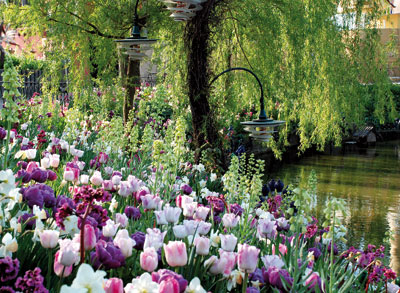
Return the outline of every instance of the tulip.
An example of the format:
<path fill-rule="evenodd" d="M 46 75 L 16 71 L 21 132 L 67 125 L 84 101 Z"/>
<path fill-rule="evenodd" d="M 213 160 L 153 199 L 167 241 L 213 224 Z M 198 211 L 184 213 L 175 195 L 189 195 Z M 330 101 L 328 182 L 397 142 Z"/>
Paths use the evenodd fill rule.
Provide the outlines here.
<path fill-rule="evenodd" d="M 85 185 L 89 183 L 89 175 L 84 174 L 80 176 L 80 182 L 81 184 L 85 184 Z"/>
<path fill-rule="evenodd" d="M 251 246 L 247 244 L 239 244 L 238 247 L 238 266 L 240 270 L 245 272 L 246 273 L 253 273 L 255 270 L 257 266 L 258 262 L 258 256 L 260 252 L 260 250 L 254 246 Z"/>
<path fill-rule="evenodd" d="M 93 185 L 98 186 L 102 185 L 103 179 L 100 172 L 99 171 L 95 171 L 91 178 L 90 177 L 90 181 Z"/>
<path fill-rule="evenodd" d="M 207 222 L 202 221 L 198 222 L 198 224 L 197 233 L 201 235 L 206 235 L 210 231 L 212 224 Z"/>
<path fill-rule="evenodd" d="M 126 197 L 132 194 L 132 190 L 130 185 L 128 181 L 120 181 L 119 183 L 118 181 L 119 187 L 119 189 L 118 194 L 122 196 L 122 197 Z M 116 176 L 112 177 L 115 178 L 120 178 L 122 177 Z M 115 184 L 113 178 L 112 182 Z"/>
<path fill-rule="evenodd" d="M 268 270 L 270 266 L 271 267 L 275 267 L 279 269 L 281 269 L 284 265 L 284 263 L 280 257 L 275 255 L 266 255 L 261 258 L 263 262 L 266 269 Z"/>
<path fill-rule="evenodd" d="M 169 223 L 177 223 L 179 219 L 180 215 L 182 211 L 179 207 L 172 207 L 168 205 L 167 204 L 164 208 L 165 216 L 166 221 Z"/>
<path fill-rule="evenodd" d="M 187 264 L 187 256 L 186 245 L 184 242 L 178 241 L 169 241 L 169 243 L 163 245 L 166 259 L 167 262 L 171 267 L 184 266 Z"/>
<path fill-rule="evenodd" d="M 186 231 L 186 229 L 184 225 L 177 225 L 173 226 L 173 232 L 175 237 L 180 239 L 184 238 L 188 235 Z"/>
<path fill-rule="evenodd" d="M 180 289 L 178 281 L 174 278 L 173 277 L 169 277 L 162 281 L 161 281 L 158 293 L 180 293 Z"/>
<path fill-rule="evenodd" d="M 32 160 L 35 159 L 37 151 L 36 149 L 30 149 L 26 150 L 26 155 L 28 160 Z"/>
<path fill-rule="evenodd" d="M 102 183 L 102 185 L 103 189 L 108 191 L 113 190 L 113 184 L 111 180 L 104 180 Z"/>
<path fill-rule="evenodd" d="M 314 291 L 316 286 L 320 287 L 318 291 L 322 291 L 321 284 L 321 279 L 318 273 L 319 272 L 312 272 L 307 279 L 306 278 L 305 284 L 308 288 Z"/>
<path fill-rule="evenodd" d="M 163 244 L 164 238 L 167 232 L 168 231 L 161 232 L 159 229 L 155 228 L 153 229 L 147 228 L 146 232 L 147 232 L 146 236 L 145 237 L 144 248 L 150 247 L 154 247 L 157 250 L 163 246 Z"/>
<path fill-rule="evenodd" d="M 56 252 L 55 257 L 53 268 L 56 275 L 60 277 L 67 277 L 72 273 L 73 267 L 72 265 L 69 266 L 65 266 L 61 264 L 60 259 L 60 255 L 61 251 L 60 250 Z"/>
<path fill-rule="evenodd" d="M 59 233 L 58 231 L 50 230 L 44 230 L 43 232 L 39 232 L 40 241 L 41 245 L 45 248 L 53 248 L 57 246 L 59 238 Z"/>
<path fill-rule="evenodd" d="M 50 167 L 50 159 L 46 157 L 45 157 L 41 159 L 41 167 L 42 167 L 46 169 Z"/>
<path fill-rule="evenodd" d="M 152 272 L 157 268 L 158 264 L 158 255 L 156 251 L 153 247 L 151 247 L 144 249 L 144 250 L 140 255 L 140 265 L 143 270 L 150 272 Z"/>
<path fill-rule="evenodd" d="M 222 219 L 223 224 L 225 228 L 232 228 L 236 227 L 239 222 L 240 216 L 236 216 L 235 214 L 231 213 L 227 213 L 226 215 L 225 213 Z"/>
<path fill-rule="evenodd" d="M 60 160 L 60 156 L 58 154 L 54 154 L 50 156 L 50 166 L 54 168 L 56 168 L 59 166 Z"/>
<path fill-rule="evenodd" d="M 201 255 L 207 255 L 209 254 L 210 244 L 210 239 L 205 237 L 196 237 L 194 240 L 194 244 L 196 248 L 196 254 Z"/>
<path fill-rule="evenodd" d="M 230 251 L 230 252 L 234 251 L 237 243 L 237 238 L 232 234 L 226 235 L 222 235 L 221 233 L 220 237 L 221 241 L 221 248 L 226 251 Z"/>
<path fill-rule="evenodd" d="M 29 174 L 30 173 L 35 169 L 39 167 L 39 164 L 36 162 L 33 161 L 29 162 L 26 168 L 26 170 Z"/>
<path fill-rule="evenodd" d="M 132 254 L 132 250 L 136 243 L 129 235 L 127 230 L 125 229 L 124 229 L 119 231 L 118 232 L 113 242 L 115 246 L 119 247 L 121 251 L 125 258 L 129 258 Z"/>
<path fill-rule="evenodd" d="M 183 205 L 182 204 L 183 211 L 183 215 L 186 217 L 193 217 L 194 214 L 196 210 L 198 203 L 196 202 L 190 202 L 192 203 L 187 203 Z"/>
<path fill-rule="evenodd" d="M 143 207 L 146 209 L 156 209 L 159 201 L 162 200 L 157 196 L 156 196 L 149 194 L 145 194 L 147 195 L 140 196 L 140 198 L 142 201 Z"/>
<path fill-rule="evenodd" d="M 206 220 L 207 217 L 210 210 L 211 209 L 203 206 L 200 206 L 199 208 L 198 206 L 195 212 L 194 217 L 195 219 Z"/>
<path fill-rule="evenodd" d="M 128 217 L 124 214 L 117 213 L 116 216 L 116 223 L 119 223 L 121 227 L 125 228 L 128 224 Z"/>
<path fill-rule="evenodd" d="M 113 175 L 111 179 L 114 185 L 119 185 L 121 181 L 122 177 L 123 176 L 117 175 Z"/>
<path fill-rule="evenodd" d="M 86 224 L 85 223 L 84 230 L 84 249 L 86 250 L 90 250 L 94 248 L 96 244 L 96 238 L 95 229 L 92 225 Z"/>
<path fill-rule="evenodd" d="M 270 238 L 274 238 L 277 233 L 277 229 L 275 224 L 276 222 L 277 221 L 272 221 L 269 219 L 261 219 L 258 221 L 257 232 L 259 236 L 264 238 L 266 237 Z"/>
<path fill-rule="evenodd" d="M 55 172 L 51 170 L 47 170 L 47 179 L 51 181 L 55 181 L 58 177 L 56 173 Z"/>
<path fill-rule="evenodd" d="M 162 211 L 156 211 L 154 212 L 156 217 L 157 225 L 167 225 L 168 223 L 165 216 L 165 212 L 164 210 Z"/>
<path fill-rule="evenodd" d="M 111 278 L 107 280 L 104 286 L 105 293 L 123 293 L 124 291 L 123 281 L 121 279 L 117 278 Z"/>
<path fill-rule="evenodd" d="M 78 261 L 79 257 L 79 243 L 73 241 L 69 239 L 65 239 L 63 240 L 59 240 L 60 248 L 59 252 L 60 250 L 59 258 L 58 260 L 61 265 L 68 267 L 74 264 L 74 263 Z"/>
<path fill-rule="evenodd" d="M 119 224 L 115 224 L 115 222 L 110 219 L 109 218 L 106 222 L 106 224 L 102 229 L 103 235 L 106 237 L 114 237 L 114 236 L 116 233 L 119 226 Z"/>
<path fill-rule="evenodd" d="M 135 220 L 139 220 L 141 217 L 140 209 L 132 206 L 126 206 L 124 212 L 129 219 Z"/>

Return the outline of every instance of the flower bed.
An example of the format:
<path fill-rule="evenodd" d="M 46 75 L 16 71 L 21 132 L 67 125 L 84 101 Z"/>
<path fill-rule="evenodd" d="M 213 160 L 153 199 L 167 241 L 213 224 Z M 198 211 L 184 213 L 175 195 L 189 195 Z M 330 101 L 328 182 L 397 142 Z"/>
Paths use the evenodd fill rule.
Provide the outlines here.
<path fill-rule="evenodd" d="M 298 189 L 288 190 L 280 180 L 262 183 L 263 162 L 250 157 L 233 157 L 229 170 L 223 175 L 206 172 L 203 164 L 194 165 L 191 159 L 193 155 L 187 147 L 184 120 L 150 119 L 146 121 L 135 120 L 127 126 L 132 136 L 125 138 L 123 130 L 112 127 L 118 120 L 105 121 L 81 116 L 76 111 L 65 109 L 39 116 L 42 101 L 37 97 L 24 104 L 6 109 L 14 112 L 5 122 L 12 121 L 14 128 L 10 130 L 11 123 L 5 123 L 0 130 L 0 140 L 2 149 L 0 179 L 0 292 L 7 292 L 213 292 L 319 292 L 398 291 L 399 287 L 391 282 L 396 279 L 396 274 L 384 264 L 384 247 L 367 246 L 365 250 L 351 248 L 343 252 L 338 251 L 336 244 L 344 235 L 339 215 L 344 215 L 343 203 L 335 199 L 328 201 L 324 210 L 326 221 L 321 227 L 316 219 L 310 216 L 315 184 L 311 183 L 309 191 Z"/>

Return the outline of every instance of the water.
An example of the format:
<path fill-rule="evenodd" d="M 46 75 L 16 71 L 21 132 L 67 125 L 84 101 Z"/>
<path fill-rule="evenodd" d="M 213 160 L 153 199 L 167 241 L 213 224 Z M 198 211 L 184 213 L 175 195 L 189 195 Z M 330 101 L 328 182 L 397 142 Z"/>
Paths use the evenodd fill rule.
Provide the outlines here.
<path fill-rule="evenodd" d="M 300 159 L 296 162 L 285 164 L 278 170 L 270 172 L 266 177 L 271 178 L 280 178 L 286 185 L 291 183 L 295 186 L 306 187 L 311 170 L 315 170 L 318 179 L 317 190 L 317 204 L 315 213 L 319 219 L 326 199 L 331 196 L 345 199 L 348 216 L 343 220 L 348 230 L 347 239 L 347 245 L 362 248 L 368 244 L 381 245 L 386 237 L 386 231 L 392 231 L 394 239 L 390 241 L 391 267 L 400 274 L 400 140 L 377 143 L 376 146 L 364 149 L 353 146 L 347 146 L 344 152 L 340 151 L 339 154 L 318 154 Z"/>

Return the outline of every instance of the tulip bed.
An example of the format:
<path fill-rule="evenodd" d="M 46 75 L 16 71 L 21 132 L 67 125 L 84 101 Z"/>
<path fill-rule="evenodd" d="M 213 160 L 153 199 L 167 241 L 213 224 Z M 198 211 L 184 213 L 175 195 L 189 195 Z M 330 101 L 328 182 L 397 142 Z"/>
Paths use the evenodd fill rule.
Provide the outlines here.
<path fill-rule="evenodd" d="M 332 198 L 326 205 L 324 224 L 310 216 L 315 187 L 311 177 L 309 190 L 285 188 L 281 181 L 262 182 L 263 162 L 250 157 L 232 157 L 230 169 L 224 174 L 207 173 L 203 164 L 192 164 L 193 153 L 187 147 L 185 120 L 179 117 L 173 120 L 164 120 L 160 117 L 144 121 L 137 119 L 130 126 L 129 146 L 122 147 L 127 138 L 123 133 L 126 129 L 118 129 L 120 118 L 116 117 L 99 120 L 81 115 L 76 110 L 64 108 L 54 102 L 53 112 L 43 113 L 43 101 L 38 96 L 14 108 L 16 120 L 12 124 L 1 121 L 0 134 L 1 157 L 0 186 L 0 292 L 229 292 L 371 292 L 380 291 L 397 292 L 396 275 L 385 263 L 384 247 L 369 245 L 362 250 L 354 248 L 339 252 L 336 244 L 345 235 L 338 213 L 344 214 L 343 203 Z"/>

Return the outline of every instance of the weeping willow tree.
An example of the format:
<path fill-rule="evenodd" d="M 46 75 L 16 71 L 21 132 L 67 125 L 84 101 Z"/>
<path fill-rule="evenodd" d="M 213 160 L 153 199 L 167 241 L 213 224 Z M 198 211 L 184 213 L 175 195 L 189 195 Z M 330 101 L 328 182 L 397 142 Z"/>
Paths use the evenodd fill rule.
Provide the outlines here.
<path fill-rule="evenodd" d="M 288 121 L 280 133 L 279 140 L 270 144 L 278 153 L 287 143 L 287 136 L 295 131 L 300 138 L 302 151 L 313 145 L 323 148 L 329 142 L 340 143 L 344 130 L 364 122 L 366 115 L 372 115 L 381 122 L 394 118 L 396 113 L 387 72 L 387 48 L 381 44 L 379 32 L 376 28 L 377 21 L 388 9 L 388 2 L 377 0 L 364 1 L 336 0 L 275 0 L 267 1 L 221 0 L 208 0 L 197 16 L 187 23 L 177 23 L 170 19 L 161 2 L 154 0 L 142 1 L 139 13 L 152 35 L 160 40 L 155 49 L 154 62 L 158 63 L 160 81 L 172 86 L 179 112 L 183 113 L 190 107 L 196 148 L 202 148 L 206 143 L 218 148 L 218 130 L 235 120 L 235 114 L 242 109 L 258 108 L 259 89 L 252 76 L 242 73 L 226 74 L 210 88 L 208 83 L 217 73 L 230 67 L 246 66 L 260 77 L 266 90 L 267 114 L 273 118 Z M 92 87 L 92 81 L 88 72 L 96 70 L 99 78 L 105 83 L 113 83 L 118 73 L 116 69 L 118 54 L 113 40 L 127 36 L 133 24 L 134 0 L 82 0 L 74 1 L 52 0 L 31 0 L 29 6 L 2 5 L 3 18 L 13 26 L 23 28 L 27 34 L 46 35 L 47 41 L 46 56 L 58 66 L 67 63 L 73 72 L 71 81 L 78 97 L 82 87 Z M 374 84 L 374 92 L 367 91 L 365 84 Z M 368 113 L 367 105 L 375 104 L 374 113 Z"/>

